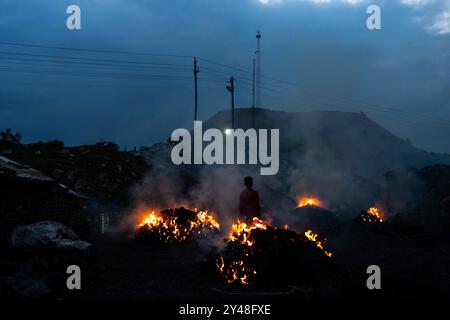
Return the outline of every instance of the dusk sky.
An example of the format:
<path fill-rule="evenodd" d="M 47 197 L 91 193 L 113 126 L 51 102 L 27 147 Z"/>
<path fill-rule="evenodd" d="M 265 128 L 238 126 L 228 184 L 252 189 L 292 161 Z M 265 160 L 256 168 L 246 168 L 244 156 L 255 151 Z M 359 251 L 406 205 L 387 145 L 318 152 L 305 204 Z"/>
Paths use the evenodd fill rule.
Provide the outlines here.
<path fill-rule="evenodd" d="M 220 110 L 229 108 L 229 94 L 226 90 L 226 77 L 236 76 L 236 103 L 239 108 L 251 106 L 251 80 L 252 56 L 256 46 L 255 31 L 261 30 L 262 107 L 288 111 L 328 110 L 363 111 L 371 118 L 401 138 L 409 138 L 414 145 L 429 151 L 450 152 L 450 0 L 402 0 L 380 1 L 348 0 L 89 0 L 82 1 L 54 0 L 2 0 L 0 4 L 0 130 L 11 128 L 22 133 L 25 142 L 60 139 L 68 145 L 91 143 L 101 140 L 116 141 L 122 146 L 149 145 L 168 138 L 173 129 L 193 126 L 193 97 L 192 56 L 198 57 L 200 69 L 199 102 L 199 115 L 204 121 Z M 370 30 L 366 28 L 367 7 L 374 3 L 381 7 L 382 30 Z M 81 7 L 81 30 L 67 30 L 66 25 L 66 9 L 71 3 Z M 89 50 L 63 50 L 55 47 L 67 47 Z M 127 54 L 110 51 L 127 51 Z"/>

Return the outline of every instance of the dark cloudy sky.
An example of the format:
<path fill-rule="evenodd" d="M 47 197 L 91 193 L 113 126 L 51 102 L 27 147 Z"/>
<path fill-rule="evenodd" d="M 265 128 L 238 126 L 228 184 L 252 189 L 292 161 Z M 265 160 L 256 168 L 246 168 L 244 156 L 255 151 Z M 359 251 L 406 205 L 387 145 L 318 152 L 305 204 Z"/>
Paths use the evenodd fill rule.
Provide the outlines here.
<path fill-rule="evenodd" d="M 260 28 L 262 35 L 262 74 L 270 78 L 263 78 L 263 107 L 292 111 L 315 110 L 346 110 L 361 111 L 402 138 L 409 138 L 415 145 L 431 151 L 450 152 L 450 0 L 401 0 L 379 1 L 349 0 L 111 0 L 29 0 L 2 0 L 0 6 L 0 129 L 10 127 L 22 133 L 26 141 L 61 139 L 70 145 L 96 142 L 101 139 L 118 141 L 121 145 L 148 145 L 168 137 L 174 128 L 192 127 L 193 105 L 192 56 L 200 57 L 200 117 L 204 119 L 229 106 L 229 96 L 225 89 L 225 78 L 233 74 L 237 79 L 237 106 L 249 106 L 251 102 L 250 74 L 215 63 L 211 61 L 250 70 L 255 46 L 255 31 Z M 11 46 L 4 42 L 49 46 L 179 55 L 188 57 L 174 57 L 63 50 L 45 47 Z M 372 32 L 366 28 L 366 9 L 369 4 L 379 4 L 382 10 L 382 30 Z M 70 31 L 66 29 L 66 7 L 72 4 L 80 5 L 82 12 L 82 30 Z"/>

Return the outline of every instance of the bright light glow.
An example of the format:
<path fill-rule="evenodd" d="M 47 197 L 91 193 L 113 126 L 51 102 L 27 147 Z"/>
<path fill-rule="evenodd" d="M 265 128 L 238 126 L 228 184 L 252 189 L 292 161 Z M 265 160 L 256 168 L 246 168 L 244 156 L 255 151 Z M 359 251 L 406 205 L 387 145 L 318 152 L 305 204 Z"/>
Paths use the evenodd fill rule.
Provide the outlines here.
<path fill-rule="evenodd" d="M 232 133 L 232 129 L 227 129 L 229 128 L 225 129 L 224 131 L 226 135 L 230 135 Z"/>

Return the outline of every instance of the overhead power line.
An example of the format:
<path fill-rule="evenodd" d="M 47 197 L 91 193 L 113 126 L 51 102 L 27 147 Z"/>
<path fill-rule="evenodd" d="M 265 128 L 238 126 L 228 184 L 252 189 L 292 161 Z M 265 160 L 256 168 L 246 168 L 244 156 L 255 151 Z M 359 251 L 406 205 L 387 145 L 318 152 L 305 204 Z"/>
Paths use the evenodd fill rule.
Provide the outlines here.
<path fill-rule="evenodd" d="M 57 67 L 63 67 L 63 68 L 76 66 L 79 67 L 90 67 L 88 68 L 97 67 L 119 69 L 124 69 L 139 70 L 143 69 L 168 71 L 173 72 L 181 72 L 186 71 L 189 69 L 182 68 L 178 68 L 159 66 L 144 66 L 134 65 L 112 64 L 96 63 L 82 62 L 68 61 L 46 60 L 36 59 L 18 58 L 0 57 L 0 64 L 15 65 L 37 67 L 46 67 L 50 66 Z M 24 64 L 24 62 L 32 62 L 28 63 Z M 61 63 L 65 66 L 60 66 Z"/>
<path fill-rule="evenodd" d="M 81 57 L 54 55 L 36 54 L 16 52 L 4 51 L 0 51 L 0 54 L 9 55 L 27 56 L 36 57 L 40 57 L 58 59 L 80 60 L 85 61 L 92 61 L 105 62 L 118 63 L 133 64 L 142 65 L 159 66 L 176 67 L 180 67 L 189 68 L 191 65 L 184 64 L 162 63 L 135 61 L 126 60 L 108 59 L 91 58 Z"/>
<path fill-rule="evenodd" d="M 80 48 L 57 46 L 42 45 L 34 44 L 18 43 L 12 42 L 0 41 L 0 44 L 4 45 L 20 47 L 28 47 L 39 48 L 52 49 L 72 51 L 87 52 L 99 53 L 116 54 L 136 55 L 143 56 L 157 56 L 161 57 L 184 58 L 192 58 L 192 56 L 186 55 L 171 54 L 159 53 L 150 53 L 130 51 L 110 50 L 89 49 L 85 48 Z"/>
<path fill-rule="evenodd" d="M 304 98 L 308 96 L 322 105 L 341 106 L 365 110 L 400 116 L 407 118 L 426 121 L 440 125 L 450 125 L 450 121 L 443 119 L 437 119 L 427 114 L 404 110 L 386 105 L 380 106 L 375 103 L 340 95 L 316 90 L 297 83 L 260 74 L 263 80 L 261 88 L 264 92 L 268 91 L 278 95 Z M 68 64 L 70 59 L 75 64 L 97 66 L 132 68 L 133 64 L 136 68 L 157 69 L 165 70 L 161 67 L 169 69 L 190 69 L 190 65 L 180 64 L 114 59 L 79 57 L 30 53 L 4 51 L 0 54 L 13 55 L 9 60 L 28 61 L 22 56 L 57 59 L 62 59 L 62 61 L 41 61 L 35 59 L 29 62 L 50 63 L 63 63 Z M 204 58 L 198 57 L 198 62 L 204 62 L 207 66 L 202 65 L 202 69 L 210 78 L 199 77 L 198 81 L 215 82 L 222 81 L 230 75 L 230 69 L 242 85 L 247 85 L 252 82 L 252 70 L 247 69 Z M 169 54 L 158 52 L 148 53 L 131 51 L 109 50 L 79 48 L 0 41 L 0 45 L 9 46 L 71 51 L 108 54 L 114 54 L 176 58 L 194 58 L 189 55 Z M 193 78 L 180 76 L 110 73 L 99 73 L 65 72 L 59 71 L 12 69 L 4 68 L 0 71 L 8 72 L 41 73 L 59 75 L 99 77 L 142 79 L 146 80 L 151 79 L 186 81 Z M 218 68 L 210 68 L 207 64 L 216 66 Z M 296 89 L 296 93 L 292 93 L 292 89 Z M 84 61 L 94 62 L 89 64 Z"/>
<path fill-rule="evenodd" d="M 150 74 L 138 74 L 110 73 L 88 72 L 76 72 L 57 70 L 34 70 L 15 68 L 0 67 L 0 72 L 10 72 L 19 73 L 40 74 L 52 75 L 69 76 L 84 77 L 103 78 L 111 78 L 126 79 L 149 80 L 162 80 L 185 81 L 192 78 L 189 76 L 170 75 Z M 221 79 L 213 78 L 203 78 L 198 81 L 217 82 L 222 81 Z"/>

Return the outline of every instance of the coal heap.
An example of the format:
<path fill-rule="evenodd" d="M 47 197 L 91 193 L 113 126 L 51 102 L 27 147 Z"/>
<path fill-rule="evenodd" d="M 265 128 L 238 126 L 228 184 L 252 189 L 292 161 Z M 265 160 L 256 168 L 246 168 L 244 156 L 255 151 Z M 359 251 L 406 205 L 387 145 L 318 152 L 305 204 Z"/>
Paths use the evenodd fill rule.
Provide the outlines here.
<path fill-rule="evenodd" d="M 297 227 L 297 229 L 305 228 L 306 226 L 314 229 L 315 230 L 327 230 L 338 224 L 338 221 L 333 212 L 317 206 L 311 205 L 297 208 L 292 211 L 293 216 L 295 217 L 292 226 Z"/>
<path fill-rule="evenodd" d="M 215 220 L 212 215 L 209 215 L 207 211 L 190 210 L 182 207 L 180 208 L 171 208 L 163 210 L 158 213 L 154 211 L 145 216 L 143 222 L 138 226 L 135 237 L 138 240 L 149 242 L 160 242 L 171 243 L 190 242 L 202 238 L 210 231 L 218 231 L 219 225 Z"/>

